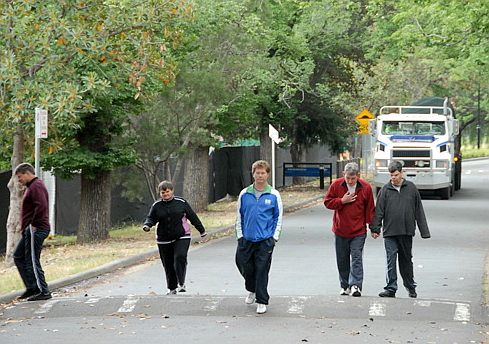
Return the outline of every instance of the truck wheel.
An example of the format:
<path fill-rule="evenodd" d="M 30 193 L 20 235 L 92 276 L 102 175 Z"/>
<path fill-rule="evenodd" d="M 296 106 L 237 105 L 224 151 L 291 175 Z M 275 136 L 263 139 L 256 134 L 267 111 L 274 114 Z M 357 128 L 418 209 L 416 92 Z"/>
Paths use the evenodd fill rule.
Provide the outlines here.
<path fill-rule="evenodd" d="M 450 186 L 447 187 L 442 189 L 440 189 L 438 190 L 438 194 L 441 198 L 443 200 L 448 200 L 450 196 Z"/>

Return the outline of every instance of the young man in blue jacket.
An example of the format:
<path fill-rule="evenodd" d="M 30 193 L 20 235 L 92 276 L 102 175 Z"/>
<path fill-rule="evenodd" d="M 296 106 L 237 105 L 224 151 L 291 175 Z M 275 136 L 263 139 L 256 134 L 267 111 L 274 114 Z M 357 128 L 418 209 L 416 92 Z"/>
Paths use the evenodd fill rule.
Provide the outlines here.
<path fill-rule="evenodd" d="M 268 184 L 267 180 L 270 173 L 270 165 L 265 160 L 258 160 L 252 164 L 252 172 L 254 183 L 241 191 L 237 204 L 236 235 L 238 242 L 236 254 L 236 264 L 245 281 L 245 287 L 249 294 L 245 300 L 246 304 L 258 303 L 256 313 L 261 314 L 266 312 L 269 301 L 268 287 L 268 278 L 271 265 L 272 255 L 275 244 L 279 239 L 282 225 L 283 206 L 279 192 Z"/>

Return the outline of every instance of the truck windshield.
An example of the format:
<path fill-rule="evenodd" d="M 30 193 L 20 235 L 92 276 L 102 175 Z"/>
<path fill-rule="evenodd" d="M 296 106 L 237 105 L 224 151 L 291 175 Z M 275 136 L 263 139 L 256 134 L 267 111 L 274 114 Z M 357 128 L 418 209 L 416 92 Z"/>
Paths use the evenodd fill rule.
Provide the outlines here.
<path fill-rule="evenodd" d="M 402 121 L 384 121 L 382 127 L 382 134 L 387 135 L 445 135 L 445 122 L 441 121 L 406 122 Z"/>

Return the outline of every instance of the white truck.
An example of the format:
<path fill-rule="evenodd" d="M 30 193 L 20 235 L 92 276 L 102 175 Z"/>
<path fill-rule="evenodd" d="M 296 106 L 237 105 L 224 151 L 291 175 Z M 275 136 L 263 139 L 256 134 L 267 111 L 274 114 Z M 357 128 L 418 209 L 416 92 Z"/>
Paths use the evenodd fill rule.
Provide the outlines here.
<path fill-rule="evenodd" d="M 381 108 L 377 117 L 370 122 L 370 133 L 376 138 L 374 153 L 375 168 L 373 181 L 377 192 L 389 179 L 390 175 L 387 168 L 391 160 L 398 160 L 403 162 L 403 169 L 405 178 L 415 183 L 419 190 L 433 190 L 443 199 L 449 199 L 455 191 L 461 188 L 461 156 L 458 142 L 459 128 L 458 122 L 454 117 L 453 109 L 448 105 L 448 98 L 429 98 L 428 102 L 419 101 L 424 105 L 400 106 L 385 106 Z M 425 104 L 438 104 L 443 106 L 433 106 Z"/>

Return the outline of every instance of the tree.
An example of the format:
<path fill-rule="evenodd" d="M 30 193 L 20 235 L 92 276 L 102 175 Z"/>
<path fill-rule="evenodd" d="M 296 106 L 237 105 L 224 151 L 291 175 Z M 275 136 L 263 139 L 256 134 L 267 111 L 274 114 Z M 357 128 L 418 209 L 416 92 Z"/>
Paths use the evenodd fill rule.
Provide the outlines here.
<path fill-rule="evenodd" d="M 358 87 L 352 63 L 362 60 L 363 52 L 359 47 L 366 24 L 361 20 L 366 6 L 349 1 L 291 1 L 261 3 L 255 9 L 270 32 L 267 42 L 267 61 L 256 75 L 254 91 L 258 103 L 250 105 L 255 108 L 262 147 L 268 140 L 267 132 L 269 123 L 280 129 L 281 133 L 286 139 L 285 144 L 289 146 L 293 162 L 302 162 L 304 150 L 312 144 L 320 142 L 331 146 L 335 152 L 342 146 L 353 131 L 353 114 L 349 113 L 342 99 L 347 94 L 355 92 Z M 265 71 L 272 70 L 272 74 Z"/>
<path fill-rule="evenodd" d="M 6 114 L 4 119 L 14 132 L 13 162 L 25 160 L 21 153 L 25 145 L 24 132 L 33 133 L 33 109 L 38 106 L 50 110 L 50 138 L 44 145 L 45 150 L 55 153 L 42 164 L 51 167 L 59 174 L 70 174 L 81 171 L 82 177 L 82 208 L 80 220 L 80 241 L 90 241 L 106 237 L 110 222 L 108 215 L 110 171 L 116 166 L 130 162 L 131 156 L 115 139 L 129 112 L 144 97 L 164 88 L 173 78 L 172 53 L 177 47 L 182 34 L 178 27 L 184 18 L 191 14 L 191 4 L 184 0 L 171 2 L 160 0 L 136 3 L 128 1 L 56 1 L 30 2 L 10 0 L 0 3 L 0 27 L 2 39 L 0 43 L 0 112 Z M 11 199 L 11 208 L 19 203 L 21 199 Z M 20 230 L 11 226 L 7 231 L 16 233 Z M 105 138 L 99 137 L 109 131 L 111 135 Z M 91 194 L 101 189 L 100 195 Z"/>
<path fill-rule="evenodd" d="M 184 48 L 179 56 L 175 82 L 171 88 L 161 93 L 154 105 L 148 109 L 140 116 L 135 116 L 133 120 L 134 135 L 144 138 L 136 143 L 138 159 L 137 166 L 144 174 L 146 183 L 152 193 L 161 178 L 176 180 L 184 166 L 184 195 L 196 210 L 205 208 L 208 203 L 208 183 L 201 183 L 208 180 L 208 162 L 209 146 L 216 143 L 220 136 L 228 135 L 229 129 L 224 114 L 249 93 L 247 81 L 262 53 L 259 38 L 261 31 L 256 16 L 248 14 L 241 1 L 216 1 L 200 0 L 195 2 L 195 18 L 185 27 L 186 37 L 182 44 Z M 244 118 L 241 113 L 235 117 Z M 235 123 L 243 123 L 238 119 Z"/>
<path fill-rule="evenodd" d="M 489 110 L 488 95 L 483 90 L 481 95 L 479 89 L 486 90 L 489 81 L 489 44 L 487 37 L 489 30 L 489 4 L 484 1 L 463 2 L 452 0 L 448 1 L 389 1 L 387 5 L 385 1 L 371 1 L 370 14 L 375 23 L 371 42 L 370 54 L 375 60 L 383 54 L 382 64 L 405 65 L 412 61 L 417 61 L 425 67 L 410 73 L 411 80 L 416 81 L 419 76 L 419 71 L 428 76 L 424 96 L 450 96 L 456 107 L 457 117 L 461 123 L 462 131 L 475 121 L 479 103 L 481 107 L 481 113 L 485 121 L 489 120 L 487 115 Z M 407 87 L 401 87 L 400 91 L 405 91 Z"/>

